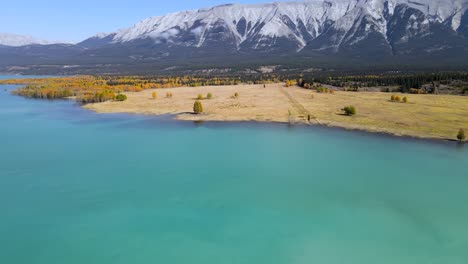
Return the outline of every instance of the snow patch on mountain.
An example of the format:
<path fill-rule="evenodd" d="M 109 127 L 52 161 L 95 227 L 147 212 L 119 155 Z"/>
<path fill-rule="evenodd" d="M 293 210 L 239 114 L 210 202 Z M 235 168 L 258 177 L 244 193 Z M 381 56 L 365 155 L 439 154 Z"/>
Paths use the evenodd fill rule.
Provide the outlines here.
<path fill-rule="evenodd" d="M 98 34 L 97 32 L 94 36 L 90 37 L 93 38 L 100 39 L 105 38 L 115 33 L 99 32 Z"/>
<path fill-rule="evenodd" d="M 453 30 L 457 30 L 460 25 L 461 17 L 468 7 L 468 0 L 387 0 L 392 6 L 396 6 L 398 4 L 404 4 L 412 8 L 417 9 L 426 15 L 430 16 L 432 20 L 436 21 L 441 23 L 447 20 L 451 20 L 452 28 Z"/>
<path fill-rule="evenodd" d="M 7 33 L 0 33 L 0 45 L 16 47 L 29 45 L 36 44 L 42 45 L 53 44 L 53 42 L 37 39 L 31 36 L 20 35 Z"/>

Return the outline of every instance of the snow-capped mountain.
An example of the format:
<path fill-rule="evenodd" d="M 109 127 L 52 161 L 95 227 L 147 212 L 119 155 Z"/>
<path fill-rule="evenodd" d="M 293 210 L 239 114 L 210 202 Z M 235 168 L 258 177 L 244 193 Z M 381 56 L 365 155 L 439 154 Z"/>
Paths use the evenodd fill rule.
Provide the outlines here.
<path fill-rule="evenodd" d="M 0 33 L 0 45 L 14 47 L 24 46 L 28 45 L 37 44 L 43 45 L 52 44 L 51 42 L 34 38 L 35 37 L 6 33 Z"/>
<path fill-rule="evenodd" d="M 443 25 L 445 30 L 457 32 L 466 26 L 468 0 L 311 0 L 300 2 L 286 2 L 250 5 L 229 4 L 201 10 L 180 12 L 146 19 L 129 28 L 112 33 L 93 37 L 94 42 L 101 40 L 100 44 L 129 44 L 136 41 L 145 41 L 161 48 L 188 47 L 198 48 L 218 46 L 240 51 L 300 51 L 306 47 L 310 50 L 326 50 L 337 51 L 356 45 L 369 39 L 379 40 L 379 45 L 384 44 L 390 51 L 398 44 L 410 42 L 411 39 L 430 35 L 434 26 Z"/>
<path fill-rule="evenodd" d="M 2 44 L 0 34 L 0 66 L 23 65 L 74 65 L 73 69 L 81 68 L 93 72 L 104 69 L 111 71 L 115 68 L 136 71 L 152 71 L 157 67 L 163 69 L 181 65 L 194 68 L 209 65 L 229 68 L 244 65 L 292 65 L 302 67 L 336 67 L 357 67 L 361 65 L 425 67 L 468 67 L 468 0 L 309 0 L 305 1 L 245 5 L 230 4 L 197 10 L 180 12 L 148 18 L 130 27 L 108 33 L 100 33 L 75 45 L 21 45 L 44 42 L 30 40 L 2 42 L 21 47 L 8 47 Z"/>

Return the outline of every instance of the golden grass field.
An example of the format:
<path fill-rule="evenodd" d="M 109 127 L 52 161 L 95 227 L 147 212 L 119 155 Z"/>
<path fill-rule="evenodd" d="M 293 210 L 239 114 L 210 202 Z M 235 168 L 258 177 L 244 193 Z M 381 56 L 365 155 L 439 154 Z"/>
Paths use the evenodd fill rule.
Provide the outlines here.
<path fill-rule="evenodd" d="M 282 84 L 269 84 L 265 88 L 261 85 L 216 86 L 200 87 L 186 87 L 166 89 L 155 89 L 134 93 L 126 93 L 128 100 L 124 102 L 107 102 L 87 105 L 83 107 L 102 113 L 131 113 L 160 115 L 165 114 L 174 114 L 179 120 L 213 121 L 247 121 L 288 122 L 292 119 L 296 122 L 309 123 L 306 116 L 311 115 L 311 123 L 339 127 L 423 138 L 455 139 L 459 128 L 468 129 L 468 97 L 445 95 L 431 95 L 393 94 L 408 97 L 409 103 L 390 102 L 391 93 L 369 92 L 349 92 L 337 91 L 333 94 L 323 94 L 297 87 L 286 87 Z M 212 93 L 214 98 L 202 100 L 204 113 L 200 115 L 192 114 L 194 101 L 199 93 L 204 96 L 208 93 Z M 341 109 L 351 104 L 357 108 L 357 115 L 351 117 L 342 115 Z M 152 99 L 152 92 L 157 92 L 158 98 Z M 173 94 L 173 98 L 165 98 L 168 92 Z M 239 93 L 238 98 L 234 97 L 235 92 Z"/>

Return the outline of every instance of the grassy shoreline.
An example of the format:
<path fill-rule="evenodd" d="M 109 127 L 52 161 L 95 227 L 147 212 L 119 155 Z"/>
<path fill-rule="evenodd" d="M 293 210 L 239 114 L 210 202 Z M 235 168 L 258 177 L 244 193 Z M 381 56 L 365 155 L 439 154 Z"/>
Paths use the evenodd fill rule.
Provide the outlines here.
<path fill-rule="evenodd" d="M 136 93 L 126 93 L 128 100 L 124 102 L 107 102 L 83 105 L 83 107 L 99 113 L 129 113 L 155 115 L 173 114 L 177 120 L 196 121 L 248 121 L 263 122 L 296 123 L 318 125 L 393 135 L 420 138 L 446 140 L 456 140 L 457 131 L 461 128 L 468 129 L 468 97 L 444 95 L 415 95 L 373 92 L 349 92 L 337 91 L 332 94 L 324 94 L 296 87 L 287 87 L 278 83 L 265 86 L 258 85 L 215 86 L 207 87 L 181 87 L 174 89 L 151 89 Z M 205 111 L 201 116 L 192 114 L 193 104 L 198 94 L 206 94 L 211 92 L 214 98 L 201 100 Z M 343 116 L 341 109 L 349 105 L 355 105 L 358 113 L 354 116 Z M 408 103 L 390 101 L 391 95 L 397 95 L 401 97 L 408 97 Z M 156 99 L 151 99 L 153 91 L 161 95 Z M 167 93 L 173 94 L 169 99 L 163 96 Z M 310 114 L 311 120 L 307 121 Z M 239 93 L 237 97 L 232 95 Z"/>

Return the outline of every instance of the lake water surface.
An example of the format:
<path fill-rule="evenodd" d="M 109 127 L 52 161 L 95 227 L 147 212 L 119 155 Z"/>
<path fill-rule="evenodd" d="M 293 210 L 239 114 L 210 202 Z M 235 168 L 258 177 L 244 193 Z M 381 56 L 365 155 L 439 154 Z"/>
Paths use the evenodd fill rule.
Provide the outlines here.
<path fill-rule="evenodd" d="M 0 86 L 0 264 L 119 264 L 178 263 L 223 264 L 227 263 L 284 264 L 341 264 L 345 263 L 368 264 L 468 264 L 468 148 L 453 143 L 415 140 L 316 127 L 289 127 L 285 125 L 242 123 L 197 123 L 173 121 L 169 118 L 119 114 L 98 114 L 82 109 L 73 102 L 35 100 L 9 95 L 12 86 Z"/>

